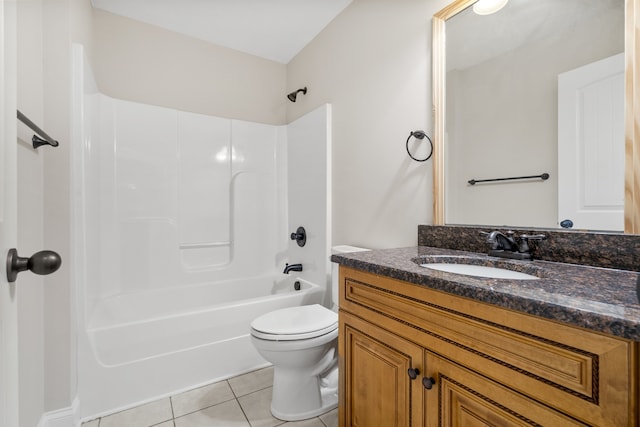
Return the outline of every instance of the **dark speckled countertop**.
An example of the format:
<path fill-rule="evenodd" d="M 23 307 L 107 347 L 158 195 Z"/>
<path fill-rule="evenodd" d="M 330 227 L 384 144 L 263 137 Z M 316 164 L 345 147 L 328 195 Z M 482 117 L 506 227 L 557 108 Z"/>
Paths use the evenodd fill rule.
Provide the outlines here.
<path fill-rule="evenodd" d="M 624 338 L 640 341 L 640 307 L 637 291 L 640 273 L 636 272 L 547 261 L 519 261 L 490 257 L 485 254 L 424 246 L 333 255 L 331 260 L 342 265 L 408 282 L 433 289 L 583 328 Z M 472 256 L 481 259 L 478 263 L 507 262 L 516 270 L 533 273 L 541 277 L 537 280 L 516 280 L 483 278 L 439 271 L 419 266 L 413 259 L 432 255 Z"/>

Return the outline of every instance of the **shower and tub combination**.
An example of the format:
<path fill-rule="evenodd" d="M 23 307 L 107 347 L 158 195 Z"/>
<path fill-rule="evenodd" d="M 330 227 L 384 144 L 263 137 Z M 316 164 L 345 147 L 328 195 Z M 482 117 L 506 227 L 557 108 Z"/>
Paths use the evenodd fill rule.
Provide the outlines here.
<path fill-rule="evenodd" d="M 72 187 L 73 191 L 73 264 L 76 307 L 79 418 L 84 419 L 108 413 L 268 365 L 251 345 L 249 324 L 256 317 L 279 308 L 319 303 L 327 305 L 330 299 L 329 213 L 330 106 L 325 105 L 284 127 L 209 116 L 112 98 L 98 92 L 81 46 L 74 46 Z M 290 236 L 301 225 L 307 230 L 305 247 L 300 247 Z M 282 274 L 286 263 L 303 265 L 303 271 Z"/>

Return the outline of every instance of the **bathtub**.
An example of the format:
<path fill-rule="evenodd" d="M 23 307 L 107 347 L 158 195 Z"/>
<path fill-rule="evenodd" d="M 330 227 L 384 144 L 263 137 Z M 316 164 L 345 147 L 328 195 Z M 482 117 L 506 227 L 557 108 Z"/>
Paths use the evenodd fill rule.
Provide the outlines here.
<path fill-rule="evenodd" d="M 80 389 L 85 384 L 101 384 L 101 388 L 92 387 L 90 393 L 81 393 L 82 418 L 85 419 L 114 412 L 190 388 L 231 377 L 267 365 L 251 345 L 249 330 L 252 319 L 275 309 L 323 302 L 326 286 L 315 284 L 297 277 L 275 277 L 258 277 L 214 283 L 179 287 L 163 290 L 151 290 L 119 295 L 100 300 L 86 317 L 85 336 L 79 340 L 79 351 L 89 352 L 93 357 L 79 357 Z M 295 282 L 299 282 L 300 290 L 295 290 Z"/>
<path fill-rule="evenodd" d="M 251 345 L 250 321 L 266 312 L 285 307 L 328 302 L 330 214 L 330 107 L 325 105 L 286 125 L 271 125 L 181 111 L 176 109 L 113 98 L 100 93 L 81 45 L 73 45 L 71 177 L 72 229 L 71 261 L 74 310 L 70 314 L 74 328 L 71 346 L 72 384 L 77 387 L 73 410 L 75 421 L 91 419 L 268 365 Z M 295 278 L 278 272 L 289 261 L 305 265 L 299 292 L 294 290 Z M 310 231 L 304 252 L 288 237 L 301 223 Z M 309 155 L 315 159 L 312 165 L 304 164 Z"/>

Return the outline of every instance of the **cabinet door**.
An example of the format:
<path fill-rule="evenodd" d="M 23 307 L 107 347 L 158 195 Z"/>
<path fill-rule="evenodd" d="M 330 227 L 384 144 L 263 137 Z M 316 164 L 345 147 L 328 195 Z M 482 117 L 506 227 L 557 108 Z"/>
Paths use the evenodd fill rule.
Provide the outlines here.
<path fill-rule="evenodd" d="M 422 426 L 422 387 L 420 383 L 422 371 L 423 352 L 422 348 L 408 341 L 401 339 L 385 330 L 353 316 L 340 312 L 340 356 L 342 369 L 340 376 L 342 387 L 340 411 L 340 425 L 346 427 L 370 427 L 374 426 L 399 427 Z M 409 375 L 409 369 L 415 370 Z"/>
<path fill-rule="evenodd" d="M 426 427 L 481 427 L 493 426 L 497 427 L 516 426 L 587 426 L 579 422 L 463 367 L 426 351 L 425 365 L 426 369 L 425 378 L 432 378 L 434 383 L 431 389 L 425 391 L 425 404 L 428 409 L 426 415 Z"/>

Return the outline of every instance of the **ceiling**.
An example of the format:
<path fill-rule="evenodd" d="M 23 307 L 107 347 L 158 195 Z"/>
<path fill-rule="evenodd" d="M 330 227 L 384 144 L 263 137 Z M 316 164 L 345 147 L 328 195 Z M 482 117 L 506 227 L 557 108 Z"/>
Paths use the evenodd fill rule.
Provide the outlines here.
<path fill-rule="evenodd" d="M 483 16 L 476 15 L 470 7 L 446 23 L 447 49 L 447 69 L 463 69 L 485 61 L 533 41 L 548 37 L 561 35 L 579 23 L 613 14 L 623 19 L 625 0 L 510 0 L 505 7 L 495 14 Z"/>
<path fill-rule="evenodd" d="M 222 46 L 271 60 L 286 64 L 335 18 L 353 0 L 91 0 L 94 7 Z"/>

